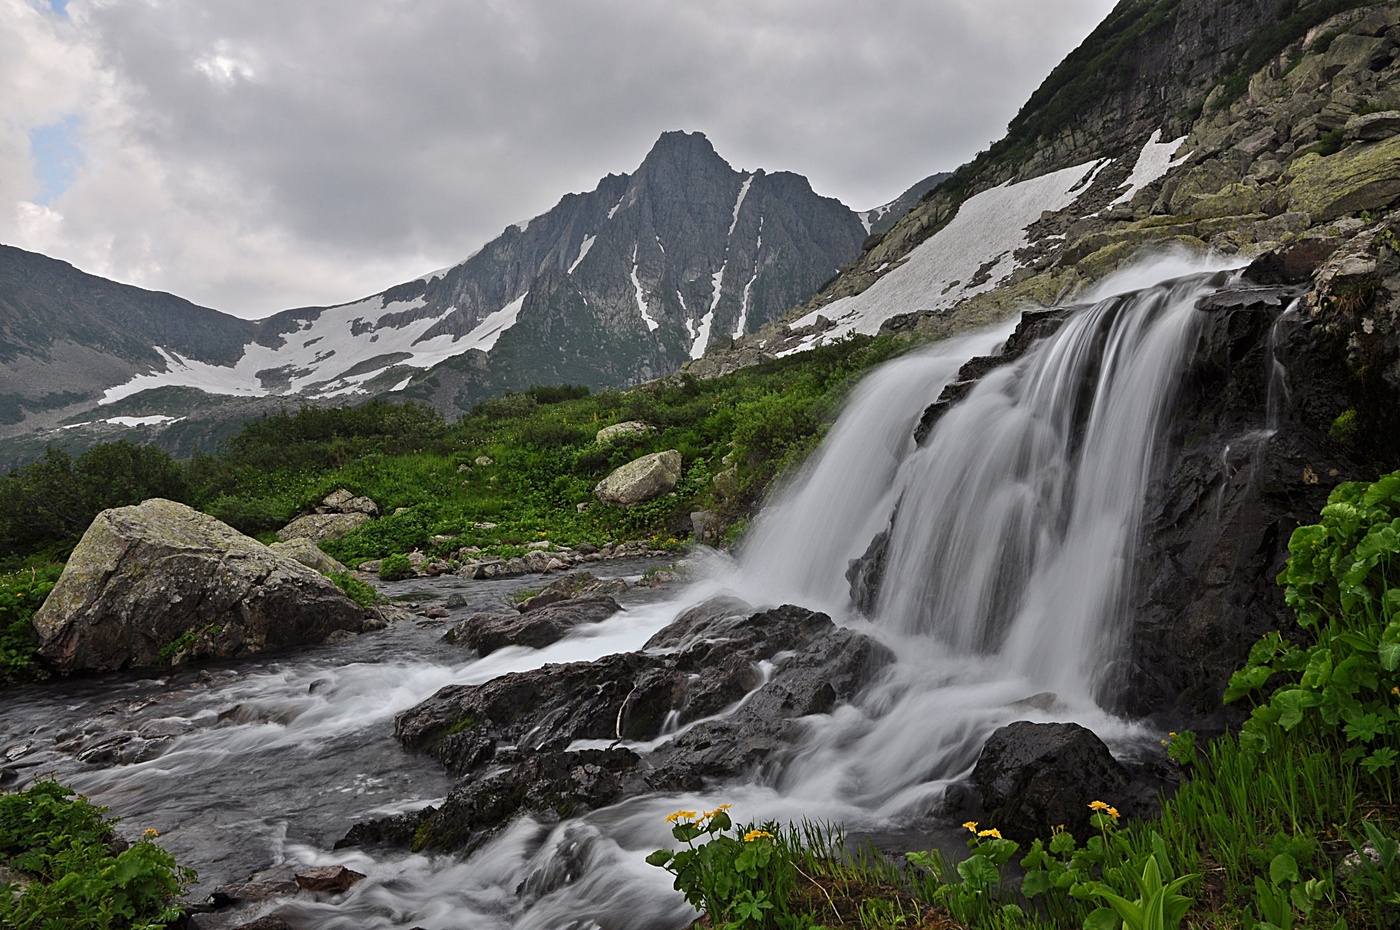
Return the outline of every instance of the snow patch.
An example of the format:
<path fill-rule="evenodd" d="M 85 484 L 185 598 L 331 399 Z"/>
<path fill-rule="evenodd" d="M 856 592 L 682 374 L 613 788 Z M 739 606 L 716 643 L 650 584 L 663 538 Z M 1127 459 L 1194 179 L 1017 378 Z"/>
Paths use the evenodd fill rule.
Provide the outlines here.
<path fill-rule="evenodd" d="M 1138 191 L 1154 182 L 1185 161 L 1190 157 L 1190 152 L 1173 161 L 1172 156 L 1186 140 L 1186 135 L 1171 142 L 1164 143 L 1158 142 L 1163 132 L 1159 129 L 1152 134 L 1140 153 L 1132 173 L 1125 183 L 1128 190 L 1110 203 L 1110 207 L 1131 201 Z"/>
<path fill-rule="evenodd" d="M 596 236 L 588 235 L 582 241 L 578 255 L 569 268 L 567 274 L 572 275 L 589 252 L 596 240 Z"/>
<path fill-rule="evenodd" d="M 727 236 L 732 236 L 736 227 L 741 208 L 752 183 L 754 175 L 745 175 L 745 177 L 733 209 L 731 224 L 727 232 Z"/>
<path fill-rule="evenodd" d="M 397 392 L 403 390 L 409 385 L 414 376 L 410 375 L 390 389 L 391 392 Z"/>
<path fill-rule="evenodd" d="M 840 299 L 809 313 L 791 324 L 794 329 L 813 324 L 820 314 L 837 324 L 819 336 L 822 342 L 838 339 L 852 332 L 874 335 L 886 318 L 905 313 L 948 310 L 966 298 L 993 289 L 1016 269 L 1015 253 L 1029 244 L 1026 228 L 1040 219 L 1045 211 L 1059 212 L 1075 202 L 1092 173 L 1104 167 L 1103 159 L 1068 168 L 1019 183 L 1007 182 L 964 201 L 955 218 L 943 229 L 910 252 L 906 259 L 860 294 Z"/>
<path fill-rule="evenodd" d="M 761 266 L 762 232 L 765 219 L 761 216 L 755 251 L 755 262 L 753 274 L 744 287 L 741 308 L 740 316 L 733 334 L 734 338 L 740 338 L 744 333 L 747 324 L 750 302 L 751 290 L 760 271 Z"/>
<path fill-rule="evenodd" d="M 659 328 L 659 323 L 651 317 L 648 311 L 641 284 L 638 276 L 637 247 L 634 246 L 633 264 L 631 272 L 631 280 L 634 287 L 638 309 L 650 333 Z"/>
<path fill-rule="evenodd" d="M 502 308 L 490 314 L 463 338 L 463 344 L 456 349 L 455 354 L 471 349 L 487 351 L 494 347 L 501 334 L 513 326 L 517 320 L 528 292 L 508 303 Z"/>
<path fill-rule="evenodd" d="M 607 219 L 609 220 L 613 219 L 623 203 L 624 198 L 620 198 L 618 202 L 610 210 L 607 215 Z"/>

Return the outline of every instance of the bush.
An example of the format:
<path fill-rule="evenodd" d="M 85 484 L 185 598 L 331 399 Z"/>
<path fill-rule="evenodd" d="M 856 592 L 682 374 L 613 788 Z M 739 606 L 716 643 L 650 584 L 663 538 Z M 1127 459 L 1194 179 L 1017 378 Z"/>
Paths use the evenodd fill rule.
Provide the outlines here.
<path fill-rule="evenodd" d="M 334 572 L 327 575 L 344 593 L 361 606 L 367 609 L 374 607 L 383 600 L 378 593 L 372 586 L 348 573 L 340 572 Z"/>
<path fill-rule="evenodd" d="M 14 682 L 32 679 L 37 674 L 34 662 L 37 645 L 31 619 L 47 597 L 62 571 L 63 565 L 53 564 L 14 573 L 0 577 L 0 681 Z"/>
<path fill-rule="evenodd" d="M 383 559 L 379 571 L 380 578 L 388 583 L 412 577 L 416 574 L 407 556 L 403 554 L 394 554 Z"/>
<path fill-rule="evenodd" d="M 175 922 L 182 914 L 174 900 L 196 876 L 191 870 L 179 867 L 171 854 L 154 842 L 156 831 L 146 830 L 141 839 L 122 851 L 114 853 L 112 823 L 103 818 L 104 811 L 54 781 L 41 781 L 22 793 L 0 795 L 0 857 L 13 867 L 38 877 L 22 891 L 14 884 L 0 884 L 0 926 L 19 928 L 89 927 L 104 930 L 152 930 Z"/>

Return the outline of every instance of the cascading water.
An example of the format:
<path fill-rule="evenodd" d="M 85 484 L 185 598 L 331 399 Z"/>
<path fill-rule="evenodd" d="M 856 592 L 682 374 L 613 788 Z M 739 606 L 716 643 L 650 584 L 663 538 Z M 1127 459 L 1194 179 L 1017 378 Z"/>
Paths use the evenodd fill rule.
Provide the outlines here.
<path fill-rule="evenodd" d="M 185 676 L 175 694 L 155 683 L 127 682 L 149 732 L 166 740 L 149 760 L 107 770 L 63 755 L 63 731 L 51 736 L 32 722 L 52 718 L 58 731 L 131 701 L 99 697 L 97 688 L 36 690 L 0 714 L 4 737 L 50 741 L 30 775 L 58 771 L 135 824 L 156 826 L 206 871 L 223 856 L 239 860 L 225 881 L 247 873 L 246 861 L 282 857 L 302 864 L 345 863 L 371 876 L 335 902 L 272 902 L 306 927 L 680 927 L 693 915 L 661 872 L 642 863 L 647 852 L 670 841 L 662 817 L 671 810 L 732 802 L 741 818 L 828 819 L 871 830 L 930 812 L 949 783 L 965 776 L 987 734 L 1011 720 L 1077 720 L 1121 748 L 1141 738 L 1132 725 L 1100 709 L 1095 697 L 1111 682 L 1141 506 L 1177 381 L 1198 327 L 1195 299 L 1216 286 L 1208 275 L 1159 264 L 1125 274 L 1020 358 L 994 369 L 940 419 L 922 447 L 912 437 L 924 410 L 970 358 L 995 350 L 1008 328 L 948 342 L 884 366 L 858 388 L 818 454 L 756 522 L 741 558 L 666 603 L 631 611 L 542 651 L 508 648 L 479 663 L 443 660 L 431 632 L 420 632 L 402 656 L 353 651 L 392 648 L 387 637 L 242 672 Z M 522 818 L 468 859 L 327 850 L 346 820 L 423 801 L 446 786 L 430 760 L 399 755 L 389 739 L 390 716 L 448 682 L 478 682 L 507 670 L 635 648 L 684 607 L 723 589 L 759 605 L 791 602 L 820 609 L 889 643 L 899 658 L 854 703 L 808 719 L 806 741 L 760 783 L 728 786 L 707 797 L 642 797 L 553 826 Z M 887 549 L 870 617 L 855 612 L 847 591 L 846 568 L 887 527 Z M 234 846 L 212 832 L 243 833 L 253 840 Z M 213 722 L 236 704 L 244 715 Z M 352 804 L 314 797 L 332 791 Z"/>

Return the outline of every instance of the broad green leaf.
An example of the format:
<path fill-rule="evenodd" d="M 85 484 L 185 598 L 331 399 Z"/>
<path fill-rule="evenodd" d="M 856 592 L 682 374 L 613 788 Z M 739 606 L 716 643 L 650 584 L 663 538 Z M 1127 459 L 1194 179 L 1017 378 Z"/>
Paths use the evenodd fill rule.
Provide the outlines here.
<path fill-rule="evenodd" d="M 1108 908 L 1099 907 L 1089 914 L 1084 923 L 1084 930 L 1118 930 L 1121 925 L 1121 920 L 1115 911 Z"/>
<path fill-rule="evenodd" d="M 1281 853 L 1273 858 L 1270 864 L 1269 872 L 1270 882 L 1279 887 L 1285 883 L 1295 883 L 1299 881 L 1299 870 L 1295 859 L 1289 853 Z"/>
<path fill-rule="evenodd" d="M 967 886 L 974 889 L 983 889 L 996 884 L 1000 881 L 1000 872 L 994 864 L 984 856 L 979 854 L 972 856 L 958 864 L 957 870 Z"/>

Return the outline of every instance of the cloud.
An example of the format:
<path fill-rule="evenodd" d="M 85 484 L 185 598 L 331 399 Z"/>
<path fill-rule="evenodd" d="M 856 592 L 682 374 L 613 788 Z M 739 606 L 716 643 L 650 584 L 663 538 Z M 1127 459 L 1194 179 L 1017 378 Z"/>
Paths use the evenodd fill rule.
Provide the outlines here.
<path fill-rule="evenodd" d="M 215 4 L 181 0 L 70 0 L 64 18 L 36 2 L 0 1 L 0 239 L 73 261 L 81 267 L 251 317 L 292 306 L 348 300 L 463 258 L 512 222 L 546 211 L 566 192 L 591 189 L 604 173 L 632 171 L 662 130 L 703 130 L 733 165 L 806 174 L 817 190 L 862 209 L 887 201 L 927 173 L 951 169 L 994 140 L 1033 88 L 1112 6 L 1111 0 L 872 0 L 858 5 L 840 0 L 714 0 L 710 2 L 457 0 L 245 0 Z M 28 145 L 31 130 L 74 117 L 81 158 L 68 189 L 38 210 L 42 186 Z M 38 95 L 20 104 L 21 85 Z"/>

